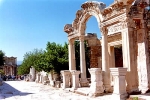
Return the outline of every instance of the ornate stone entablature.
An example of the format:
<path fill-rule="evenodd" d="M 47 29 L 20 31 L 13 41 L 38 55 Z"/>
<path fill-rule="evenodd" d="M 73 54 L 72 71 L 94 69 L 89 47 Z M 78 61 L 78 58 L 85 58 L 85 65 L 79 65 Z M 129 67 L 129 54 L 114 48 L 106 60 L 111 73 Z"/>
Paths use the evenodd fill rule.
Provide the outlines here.
<path fill-rule="evenodd" d="M 126 12 L 125 6 L 123 2 L 117 2 L 115 3 L 110 6 L 106 8 L 102 11 L 102 14 L 104 18 L 104 22 L 106 20 L 108 20 L 114 17 L 124 13 Z"/>

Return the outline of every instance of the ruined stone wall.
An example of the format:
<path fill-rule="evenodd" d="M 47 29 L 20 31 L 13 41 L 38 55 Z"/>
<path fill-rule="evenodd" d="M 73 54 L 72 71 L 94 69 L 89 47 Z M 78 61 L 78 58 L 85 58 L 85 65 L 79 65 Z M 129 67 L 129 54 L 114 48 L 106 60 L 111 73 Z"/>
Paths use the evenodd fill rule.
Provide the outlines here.
<path fill-rule="evenodd" d="M 98 57 L 102 56 L 101 55 L 101 46 L 91 46 L 90 49 L 90 53 L 91 51 L 90 56 L 90 68 L 98 68 Z"/>

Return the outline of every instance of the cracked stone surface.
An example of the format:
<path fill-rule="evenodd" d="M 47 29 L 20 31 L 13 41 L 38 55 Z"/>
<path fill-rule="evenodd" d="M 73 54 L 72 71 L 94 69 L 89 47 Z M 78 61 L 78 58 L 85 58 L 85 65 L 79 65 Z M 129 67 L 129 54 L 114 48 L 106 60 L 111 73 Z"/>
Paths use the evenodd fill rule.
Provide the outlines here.
<path fill-rule="evenodd" d="M 86 96 L 82 96 L 84 95 L 77 94 L 63 90 L 60 88 L 54 88 L 47 85 L 45 85 L 38 83 L 33 82 L 17 81 L 7 81 L 1 86 L 0 87 L 0 100 L 109 100 L 107 99 L 93 98 Z"/>

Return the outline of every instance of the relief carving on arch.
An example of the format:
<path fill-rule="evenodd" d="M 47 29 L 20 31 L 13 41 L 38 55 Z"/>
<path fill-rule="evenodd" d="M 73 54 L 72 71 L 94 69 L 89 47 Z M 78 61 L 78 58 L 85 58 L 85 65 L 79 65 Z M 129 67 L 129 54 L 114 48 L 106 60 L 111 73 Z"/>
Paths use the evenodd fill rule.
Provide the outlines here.
<path fill-rule="evenodd" d="M 101 2 L 94 1 L 88 2 L 90 1 L 83 3 L 81 7 L 82 9 L 77 11 L 76 13 L 76 17 L 74 21 L 73 20 L 73 24 L 72 24 L 75 30 L 78 30 L 81 19 L 82 21 L 83 16 L 87 14 L 87 13 L 94 12 L 98 14 L 101 12 L 99 11 L 103 9 L 107 6 L 105 4 Z"/>

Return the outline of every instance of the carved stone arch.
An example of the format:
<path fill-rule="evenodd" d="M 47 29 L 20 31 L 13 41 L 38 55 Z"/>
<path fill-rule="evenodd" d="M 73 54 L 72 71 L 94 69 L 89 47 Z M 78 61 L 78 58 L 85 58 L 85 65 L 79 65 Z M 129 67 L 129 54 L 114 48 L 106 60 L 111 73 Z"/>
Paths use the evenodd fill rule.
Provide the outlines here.
<path fill-rule="evenodd" d="M 99 27 L 100 25 L 101 20 L 99 15 L 96 11 L 92 10 L 88 10 L 90 11 L 87 11 L 87 13 L 85 13 L 79 23 L 78 32 L 81 34 L 79 35 L 84 35 L 86 27 L 86 24 L 91 17 L 94 16 L 96 19 Z"/>
<path fill-rule="evenodd" d="M 81 5 L 81 8 L 83 9 L 78 10 L 76 13 L 76 17 L 72 24 L 72 25 L 74 29 L 75 32 L 76 30 L 79 34 L 83 34 L 83 30 L 84 32 L 86 28 L 86 23 L 91 16 L 94 16 L 97 20 L 98 24 L 99 26 L 99 24 L 102 20 L 102 13 L 101 15 L 102 10 L 107 6 L 102 2 L 94 1 L 88 1 L 84 3 Z"/>

